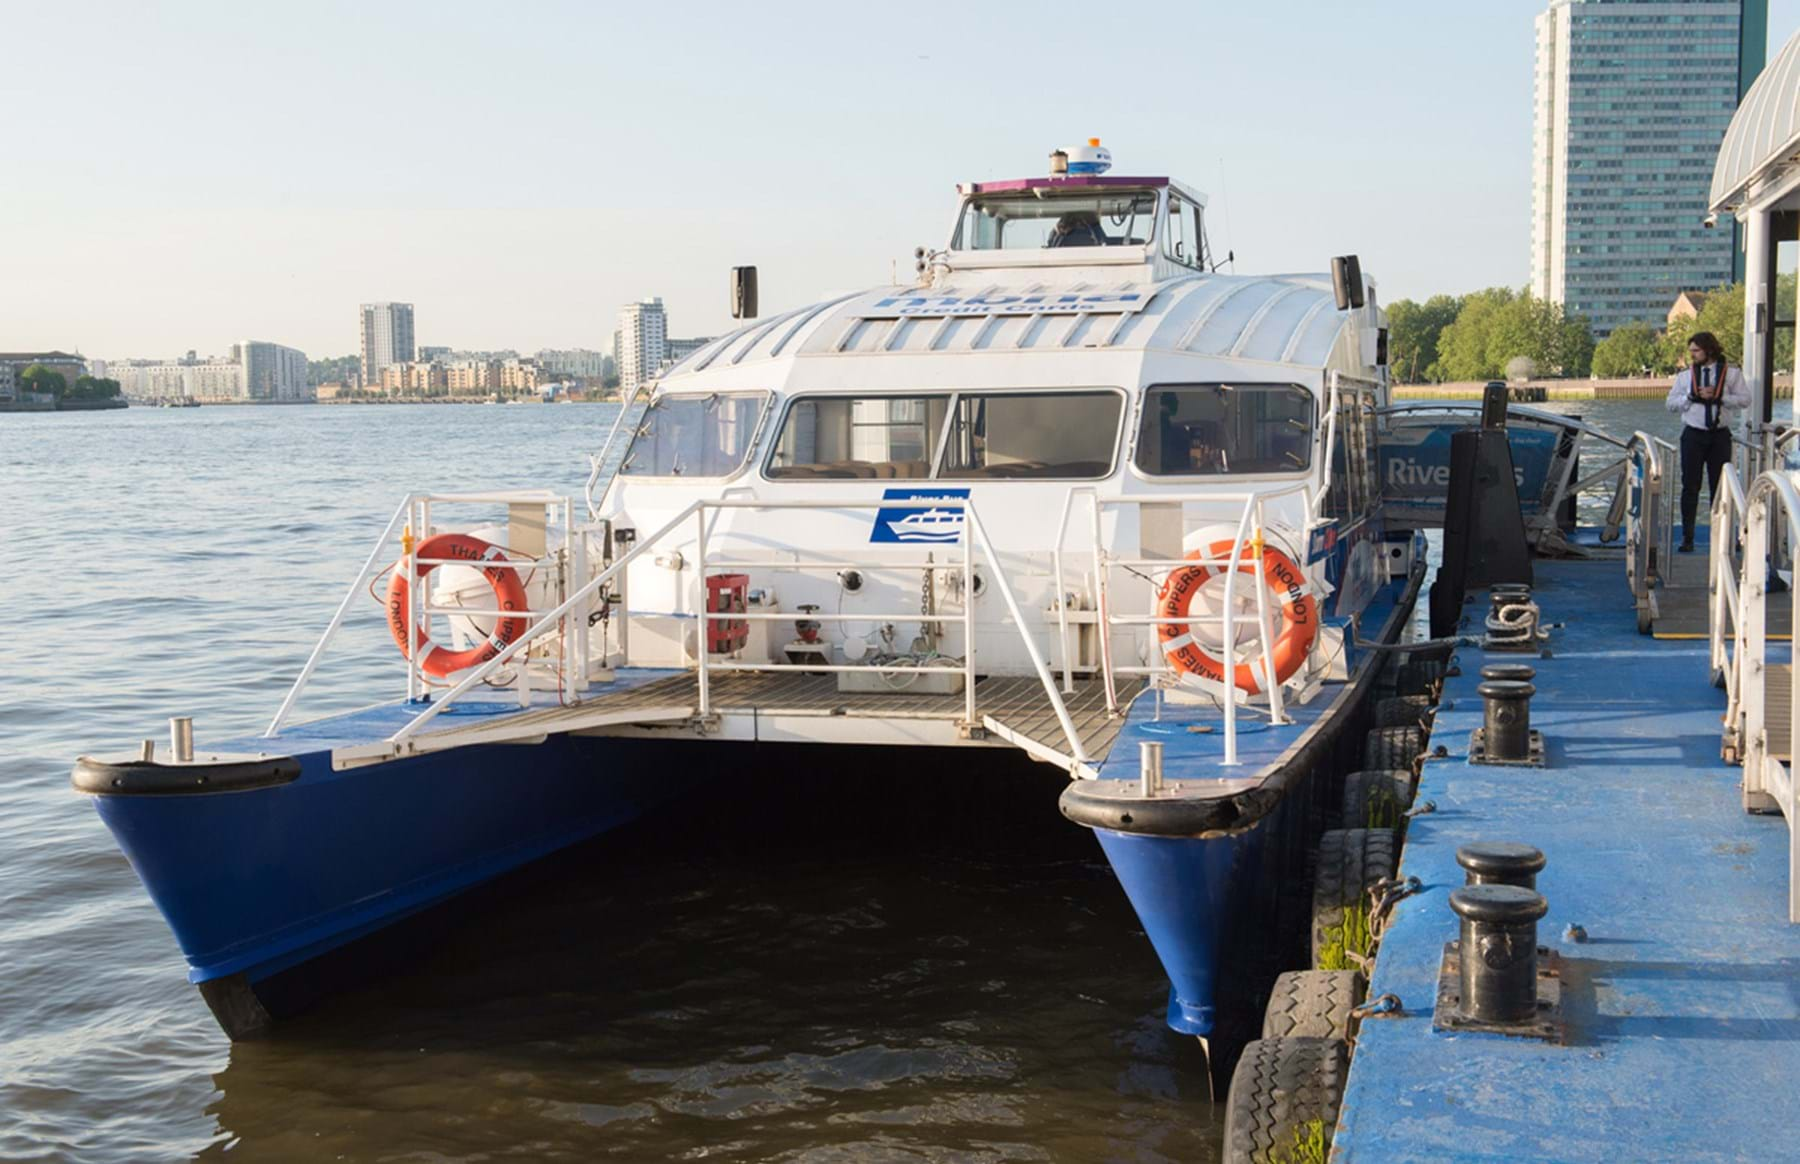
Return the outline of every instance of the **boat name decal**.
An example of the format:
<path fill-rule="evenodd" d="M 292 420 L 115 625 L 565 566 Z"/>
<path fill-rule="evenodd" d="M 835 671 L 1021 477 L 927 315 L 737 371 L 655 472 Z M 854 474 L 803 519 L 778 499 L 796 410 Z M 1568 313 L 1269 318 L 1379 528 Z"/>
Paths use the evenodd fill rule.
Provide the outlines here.
<path fill-rule="evenodd" d="M 876 514 L 869 541 L 873 543 L 958 543 L 962 537 L 965 522 L 961 506 L 944 507 L 935 503 L 945 499 L 967 499 L 969 488 L 929 488 L 891 487 L 884 490 L 882 505 Z"/>
<path fill-rule="evenodd" d="M 1095 311 L 1107 313 L 1132 313 L 1144 309 L 1153 291 L 1114 291 L 1011 294 L 940 295 L 924 294 L 887 296 L 877 301 L 864 312 L 863 318 L 928 317 L 987 315 L 1075 314 Z"/>

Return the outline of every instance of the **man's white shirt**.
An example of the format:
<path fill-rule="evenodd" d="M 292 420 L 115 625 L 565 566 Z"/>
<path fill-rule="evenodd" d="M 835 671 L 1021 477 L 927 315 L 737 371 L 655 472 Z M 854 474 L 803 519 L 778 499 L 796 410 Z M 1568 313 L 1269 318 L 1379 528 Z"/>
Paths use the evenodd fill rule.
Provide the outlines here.
<path fill-rule="evenodd" d="M 1707 428 L 1706 405 L 1689 401 L 1694 369 L 1688 368 L 1678 372 L 1665 404 L 1669 411 L 1680 414 L 1686 425 L 1702 429 Z M 1749 392 L 1739 368 L 1727 365 L 1723 404 L 1718 410 L 1718 428 L 1729 428 L 1732 419 L 1726 415 L 1726 410 L 1747 408 L 1750 403 Z M 1716 374 L 1716 365 L 1706 365 L 1701 384 L 1710 387 L 1712 376 Z"/>

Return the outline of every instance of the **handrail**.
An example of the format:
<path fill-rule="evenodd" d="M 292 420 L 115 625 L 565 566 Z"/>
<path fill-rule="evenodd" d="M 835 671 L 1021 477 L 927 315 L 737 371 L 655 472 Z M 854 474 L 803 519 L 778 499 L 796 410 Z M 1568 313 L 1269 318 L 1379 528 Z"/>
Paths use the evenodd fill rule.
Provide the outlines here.
<path fill-rule="evenodd" d="M 1110 635 L 1115 626 L 1175 621 L 1114 616 L 1109 607 L 1109 576 L 1112 568 L 1145 564 L 1168 566 L 1169 571 L 1197 564 L 1191 559 L 1123 559 L 1107 554 L 1101 535 L 1103 509 L 1150 504 L 1241 505 L 1229 555 L 1220 561 L 1229 568 L 1241 563 L 1252 534 L 1260 539 L 1266 526 L 1265 507 L 1268 502 L 1295 495 L 1301 499 L 1303 526 L 1311 526 L 1314 514 L 1312 487 L 1305 481 L 1273 490 L 1141 495 L 1101 498 L 1095 486 L 1073 487 L 1066 498 L 1053 555 L 1053 567 L 1059 594 L 1066 593 L 1060 554 L 1074 494 L 1087 493 L 1092 503 L 1097 620 L 1102 672 L 1107 688 L 1109 713 L 1118 713 L 1114 673 L 1126 673 L 1112 664 Z M 1280 684 L 1276 683 L 1266 587 L 1258 587 L 1256 620 L 1264 674 L 1268 681 L 1271 723 L 1284 722 Z M 1224 604 L 1220 617 L 1221 639 L 1233 656 L 1225 675 L 1235 675 L 1236 617 L 1235 613 L 1236 579 L 1242 568 L 1226 569 Z M 1236 764 L 1236 688 L 1229 678 L 1223 683 L 1224 749 L 1223 765 Z M 1192 615 L 1181 622 L 1211 621 Z M 1151 674 L 1168 670 L 1166 660 Z"/>
<path fill-rule="evenodd" d="M 1635 431 L 1626 445 L 1627 456 L 1642 468 L 1635 504 L 1627 509 L 1627 577 L 1637 609 L 1640 630 L 1647 630 L 1659 613 L 1654 590 L 1673 548 L 1673 511 L 1668 502 L 1664 452 L 1674 453 L 1674 446 L 1665 440 L 1640 431 Z"/>
<path fill-rule="evenodd" d="M 1738 554 L 1747 517 L 1746 499 L 1735 464 L 1724 465 L 1712 502 L 1708 569 L 1710 614 L 1709 621 L 1710 668 L 1713 675 L 1723 681 L 1727 695 L 1727 736 L 1733 735 L 1740 718 L 1741 679 L 1737 661 L 1743 657 L 1741 595 Z"/>
<path fill-rule="evenodd" d="M 642 384 L 633 387 L 629 396 L 622 399 L 620 409 L 599 454 L 591 458 L 591 470 L 584 487 L 584 497 L 587 504 L 590 521 L 598 520 L 599 514 L 599 504 L 605 497 L 596 498 L 594 491 L 604 470 L 605 465 L 610 456 L 618 434 L 642 389 Z"/>
<path fill-rule="evenodd" d="M 491 659 L 477 667 L 391 736 L 390 740 L 396 743 L 406 740 L 477 684 L 483 682 L 528 644 L 536 639 L 594 593 L 628 564 L 698 511 L 707 502 L 697 501 L 690 504 L 651 536 L 640 540 L 627 552 L 580 587 L 560 605 L 545 615 Z M 577 666 L 586 666 L 586 660 L 577 660 Z"/>
<path fill-rule="evenodd" d="M 1774 509 L 1779 506 L 1786 521 L 1782 527 L 1794 544 L 1800 544 L 1800 495 L 1794 474 L 1769 470 L 1759 475 L 1745 493 L 1747 516 L 1739 590 L 1744 601 L 1739 664 L 1745 722 L 1743 794 L 1746 809 L 1778 809 L 1785 815 L 1790 833 L 1789 884 L 1789 922 L 1800 922 L 1800 836 L 1795 835 L 1800 812 L 1791 764 L 1769 754 L 1767 723 L 1767 576 Z M 1790 684 L 1789 729 L 1800 723 L 1800 684 Z M 1788 588 L 1793 625 L 1800 625 L 1800 586 Z"/>
<path fill-rule="evenodd" d="M 375 543 L 357 576 L 349 587 L 307 660 L 264 733 L 264 738 L 274 737 L 282 727 L 331 642 L 339 630 L 352 602 L 365 586 L 383 552 L 414 502 L 415 496 L 409 493 L 397 507 L 392 517 Z"/>

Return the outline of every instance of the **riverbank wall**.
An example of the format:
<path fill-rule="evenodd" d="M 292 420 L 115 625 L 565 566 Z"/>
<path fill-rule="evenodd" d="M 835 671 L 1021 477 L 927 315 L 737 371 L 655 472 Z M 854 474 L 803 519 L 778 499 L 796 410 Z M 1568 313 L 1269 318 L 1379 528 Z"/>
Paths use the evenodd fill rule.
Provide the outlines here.
<path fill-rule="evenodd" d="M 1619 379 L 1536 379 L 1509 384 L 1509 396 L 1514 403 L 1619 399 L 1662 399 L 1668 394 L 1673 380 L 1667 377 Z M 1481 400 L 1486 383 L 1471 381 L 1430 384 L 1395 384 L 1391 393 L 1394 400 Z M 1778 373 L 1774 379 L 1774 394 L 1776 399 L 1791 399 L 1795 380 L 1791 373 Z"/>

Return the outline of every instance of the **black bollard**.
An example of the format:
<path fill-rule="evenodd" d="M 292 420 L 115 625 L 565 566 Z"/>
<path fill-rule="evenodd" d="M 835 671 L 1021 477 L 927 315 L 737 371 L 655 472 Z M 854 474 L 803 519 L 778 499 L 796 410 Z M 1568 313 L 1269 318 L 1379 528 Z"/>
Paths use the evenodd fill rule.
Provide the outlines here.
<path fill-rule="evenodd" d="M 1511 885 L 1483 884 L 1459 888 L 1450 894 L 1450 903 L 1460 920 L 1459 971 L 1460 998 L 1457 1008 L 1459 1017 L 1485 1023 L 1525 1023 L 1537 1018 L 1537 922 L 1548 911 L 1545 898 L 1533 890 Z"/>
<path fill-rule="evenodd" d="M 1539 849 L 1523 843 L 1483 841 L 1459 847 L 1456 854 L 1457 863 L 1464 869 L 1467 885 L 1495 884 L 1516 886 L 1536 890 L 1536 876 L 1545 866 L 1545 857 Z"/>
<path fill-rule="evenodd" d="M 1485 680 L 1497 680 L 1530 682 L 1535 676 L 1535 670 L 1531 665 L 1522 663 L 1493 663 L 1482 666 L 1480 673 L 1481 678 Z"/>
<path fill-rule="evenodd" d="M 1490 760 L 1502 762 L 1524 762 L 1530 760 L 1530 726 L 1529 701 L 1536 688 L 1529 682 L 1505 680 L 1491 680 L 1479 684 L 1478 691 L 1484 701 L 1484 736 L 1486 752 Z"/>

